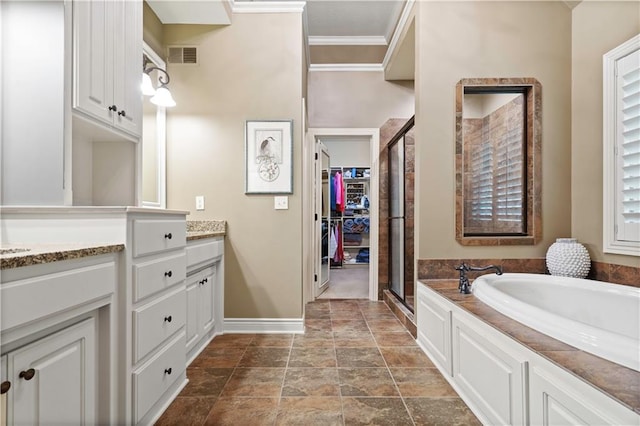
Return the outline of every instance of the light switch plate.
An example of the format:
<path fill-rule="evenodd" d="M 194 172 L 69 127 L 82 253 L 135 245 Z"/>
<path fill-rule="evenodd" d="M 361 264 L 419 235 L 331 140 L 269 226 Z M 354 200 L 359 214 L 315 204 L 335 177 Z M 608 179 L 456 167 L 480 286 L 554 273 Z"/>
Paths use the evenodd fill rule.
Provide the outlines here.
<path fill-rule="evenodd" d="M 204 196 L 197 196 L 195 197 L 196 205 L 196 210 L 205 210 L 205 203 Z"/>
<path fill-rule="evenodd" d="M 288 209 L 288 196 L 275 196 L 274 199 L 274 208 L 277 210 L 284 210 Z"/>

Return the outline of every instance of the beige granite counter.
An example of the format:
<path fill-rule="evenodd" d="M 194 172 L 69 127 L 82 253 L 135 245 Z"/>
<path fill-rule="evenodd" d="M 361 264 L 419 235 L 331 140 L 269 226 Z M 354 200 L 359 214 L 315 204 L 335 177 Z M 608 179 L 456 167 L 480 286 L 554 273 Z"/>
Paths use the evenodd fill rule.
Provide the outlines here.
<path fill-rule="evenodd" d="M 202 239 L 221 236 L 226 236 L 226 221 L 222 220 L 210 220 L 208 221 L 187 221 L 187 241 Z"/>
<path fill-rule="evenodd" d="M 0 250 L 8 252 L 0 255 L 0 270 L 15 268 L 34 265 L 98 255 L 122 251 L 124 250 L 124 244 L 107 244 L 103 245 L 95 244 L 70 243 L 60 244 L 18 244 L 4 245 Z"/>
<path fill-rule="evenodd" d="M 640 372 L 631 369 L 601 358 L 573 347 L 528 327 L 500 313 L 479 300 L 475 296 L 458 293 L 458 280 L 419 280 L 424 284 L 439 294 L 498 330 L 512 338 L 524 346 L 535 352 L 626 406 L 635 412 L 640 414 Z"/>

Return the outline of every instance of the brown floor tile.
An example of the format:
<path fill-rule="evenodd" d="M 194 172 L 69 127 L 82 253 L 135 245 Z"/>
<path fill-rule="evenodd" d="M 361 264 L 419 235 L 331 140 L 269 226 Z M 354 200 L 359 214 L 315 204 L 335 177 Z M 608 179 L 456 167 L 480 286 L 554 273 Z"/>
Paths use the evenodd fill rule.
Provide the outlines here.
<path fill-rule="evenodd" d="M 457 394 L 441 374 L 436 368 L 390 368 L 392 375 L 400 391 L 401 396 L 406 397 L 457 397 Z"/>
<path fill-rule="evenodd" d="M 340 392 L 338 376 L 338 372 L 336 368 L 288 368 L 285 374 L 282 396 L 292 397 L 319 396 L 339 396 Z"/>
<path fill-rule="evenodd" d="M 210 396 L 215 397 L 219 396 L 228 380 L 233 372 L 233 368 L 188 368 L 187 375 L 189 382 L 179 395 L 182 396 Z"/>
<path fill-rule="evenodd" d="M 359 311 L 359 304 L 357 300 L 347 299 L 335 299 L 330 301 L 330 307 L 331 311 L 343 311 L 348 310 L 355 311 Z"/>
<path fill-rule="evenodd" d="M 226 426 L 252 425 L 250 426 L 274 425 L 277 414 L 278 406 L 278 398 L 219 398 L 216 402 L 206 420 L 205 425 Z"/>
<path fill-rule="evenodd" d="M 248 347 L 239 362 L 237 367 L 286 367 L 289 356 L 290 348 Z"/>
<path fill-rule="evenodd" d="M 311 320 L 326 320 L 330 319 L 331 315 L 330 316 L 330 312 L 327 308 L 327 310 L 305 311 L 305 322 Z"/>
<path fill-rule="evenodd" d="M 284 398 L 281 400 L 277 417 L 276 425 L 287 426 L 293 425 L 308 426 L 338 426 L 343 425 L 341 400 L 337 397 L 308 397 L 304 398 Z"/>
<path fill-rule="evenodd" d="M 413 425 L 410 417 L 403 403 L 401 398 L 343 398 L 343 405 L 345 425 L 371 425 L 390 426 Z"/>
<path fill-rule="evenodd" d="M 336 347 L 376 347 L 376 343 L 372 335 L 369 331 L 344 331 L 340 332 L 333 332 L 334 339 L 334 343 Z"/>
<path fill-rule="evenodd" d="M 367 327 L 367 323 L 363 320 L 344 320 L 338 319 L 331 321 L 332 325 L 332 330 L 335 332 L 346 332 L 344 331 L 353 332 L 368 332 L 369 328 Z"/>
<path fill-rule="evenodd" d="M 430 360 L 419 347 L 379 347 L 380 351 L 389 367 L 409 367 L 426 368 L 434 367 L 433 363 Z"/>
<path fill-rule="evenodd" d="M 410 333 L 406 331 L 402 332 L 374 332 L 373 334 L 376 341 L 378 345 L 382 347 L 401 346 L 417 346 L 416 341 Z"/>
<path fill-rule="evenodd" d="M 322 331 L 310 331 L 303 334 L 299 334 L 294 336 L 293 343 L 293 348 L 304 347 L 324 347 L 333 348 L 334 346 L 333 333 L 329 331 L 328 332 Z"/>
<path fill-rule="evenodd" d="M 399 396 L 391 376 L 386 368 L 339 368 L 338 371 L 340 383 L 341 395 L 344 396 Z"/>
<path fill-rule="evenodd" d="M 266 334 L 264 335 L 258 335 L 251 341 L 250 346 L 269 347 L 290 347 L 292 343 L 293 339 L 293 334 Z"/>
<path fill-rule="evenodd" d="M 482 425 L 460 398 L 406 398 L 405 402 L 416 426 L 461 426 Z"/>
<path fill-rule="evenodd" d="M 378 349 L 379 348 L 344 348 L 338 347 L 336 350 L 336 354 L 338 367 L 386 367 L 385 362 Z"/>
<path fill-rule="evenodd" d="M 366 311 L 362 311 L 363 315 L 367 321 L 372 320 L 381 320 L 385 319 L 390 320 L 397 319 L 394 313 L 387 309 L 386 311 L 371 311 L 373 312 Z"/>
<path fill-rule="evenodd" d="M 328 314 L 326 319 L 305 319 L 305 332 L 312 331 L 321 331 L 328 332 L 332 331 L 332 327 L 330 317 Z"/>
<path fill-rule="evenodd" d="M 244 347 L 248 346 L 255 336 L 254 334 L 224 334 L 215 337 L 208 347 L 213 347 L 217 348 L 226 347 Z"/>
<path fill-rule="evenodd" d="M 216 398 L 212 397 L 188 397 L 178 396 L 172 403 L 155 424 L 158 426 L 181 426 L 186 424 L 193 425 L 202 425 L 216 402 Z"/>
<path fill-rule="evenodd" d="M 245 348 L 229 347 L 213 347 L 210 345 L 191 363 L 190 368 L 232 368 L 236 366 L 244 354 L 246 349 Z"/>
<path fill-rule="evenodd" d="M 284 368 L 236 368 L 223 390 L 221 396 L 224 397 L 235 397 L 239 396 L 254 397 L 276 397 L 280 396 L 285 370 Z"/>
<path fill-rule="evenodd" d="M 336 357 L 334 348 L 312 347 L 301 347 L 299 348 L 293 348 L 291 352 L 289 363 L 289 367 L 336 367 Z"/>
<path fill-rule="evenodd" d="M 345 310 L 341 311 L 331 311 L 331 319 L 334 320 L 340 319 L 349 320 L 364 320 L 362 313 L 358 310 Z"/>
<path fill-rule="evenodd" d="M 373 319 L 371 320 L 367 320 L 367 323 L 372 332 L 402 332 L 407 330 L 400 321 L 396 319 Z"/>

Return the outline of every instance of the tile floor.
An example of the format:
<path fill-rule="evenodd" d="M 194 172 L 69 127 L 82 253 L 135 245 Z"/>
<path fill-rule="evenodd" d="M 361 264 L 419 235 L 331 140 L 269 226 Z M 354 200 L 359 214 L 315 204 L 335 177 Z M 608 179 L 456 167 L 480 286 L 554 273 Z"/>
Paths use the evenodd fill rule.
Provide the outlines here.
<path fill-rule="evenodd" d="M 158 421 L 156 425 L 232 425 L 236 426 L 275 425 L 475 425 L 480 423 L 453 390 L 384 303 L 345 299 L 316 301 L 306 305 L 306 333 L 301 335 L 279 334 L 259 335 L 229 334 L 216 337 L 189 367 L 187 372 L 190 382 Z"/>
<path fill-rule="evenodd" d="M 357 265 L 355 266 L 346 266 L 342 268 L 331 269 L 329 276 L 329 287 L 317 299 L 367 299 L 369 295 L 369 268 L 366 266 Z"/>

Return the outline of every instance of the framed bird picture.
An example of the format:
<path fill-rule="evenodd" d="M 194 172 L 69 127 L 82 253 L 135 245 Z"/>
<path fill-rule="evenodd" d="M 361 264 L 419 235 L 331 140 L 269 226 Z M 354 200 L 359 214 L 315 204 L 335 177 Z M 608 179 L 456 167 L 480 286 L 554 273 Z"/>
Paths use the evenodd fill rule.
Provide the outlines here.
<path fill-rule="evenodd" d="M 271 120 L 265 121 L 247 120 L 245 127 L 245 194 L 293 194 L 293 120 Z"/>

